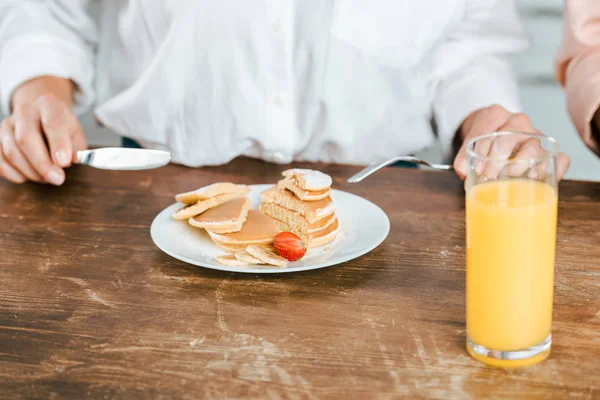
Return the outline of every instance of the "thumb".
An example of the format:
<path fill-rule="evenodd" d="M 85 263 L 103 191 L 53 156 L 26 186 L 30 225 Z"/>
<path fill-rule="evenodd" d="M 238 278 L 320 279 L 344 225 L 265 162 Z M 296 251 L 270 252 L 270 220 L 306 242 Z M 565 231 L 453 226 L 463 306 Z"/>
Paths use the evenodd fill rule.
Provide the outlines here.
<path fill-rule="evenodd" d="M 467 161 L 466 146 L 467 140 L 466 138 L 461 147 L 454 160 L 453 165 L 455 171 L 460 178 L 464 180 L 466 176 L 467 172 Z"/>

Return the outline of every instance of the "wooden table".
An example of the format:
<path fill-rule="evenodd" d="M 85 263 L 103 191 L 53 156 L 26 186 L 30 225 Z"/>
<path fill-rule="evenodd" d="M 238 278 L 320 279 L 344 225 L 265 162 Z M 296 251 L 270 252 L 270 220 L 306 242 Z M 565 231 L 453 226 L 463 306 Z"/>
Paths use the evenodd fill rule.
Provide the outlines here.
<path fill-rule="evenodd" d="M 465 352 L 464 195 L 462 183 L 451 173 L 398 169 L 383 170 L 360 185 L 348 185 L 343 180 L 358 169 L 340 166 L 321 167 L 334 177 L 334 186 L 374 201 L 388 213 L 392 223 L 391 235 L 377 250 L 355 261 L 322 270 L 273 276 L 221 273 L 184 264 L 160 252 L 150 240 L 149 228 L 154 215 L 174 201 L 172 195 L 220 180 L 251 184 L 276 182 L 283 167 L 242 159 L 224 167 L 193 170 L 175 165 L 153 171 L 118 173 L 73 166 L 64 187 L 0 184 L 0 397 L 87 398 L 338 398 L 479 398 L 600 399 L 600 183 L 563 182 L 559 216 L 553 352 L 549 360 L 539 366 L 517 371 L 494 370 L 474 361 Z"/>

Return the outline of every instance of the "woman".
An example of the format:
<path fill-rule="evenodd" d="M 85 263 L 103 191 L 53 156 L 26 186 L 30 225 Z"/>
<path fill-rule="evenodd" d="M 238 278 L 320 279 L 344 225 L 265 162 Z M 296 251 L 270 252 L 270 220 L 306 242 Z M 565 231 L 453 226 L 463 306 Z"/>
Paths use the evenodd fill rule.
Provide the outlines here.
<path fill-rule="evenodd" d="M 118 0 L 100 2 L 100 23 L 97 27 L 89 13 L 90 0 L 1 0 L 0 5 L 0 107 L 7 117 L 0 128 L 0 176 L 18 184 L 28 180 L 61 185 L 75 151 L 87 145 L 74 113 L 93 106 L 96 117 L 116 133 L 136 140 L 143 146 L 171 151 L 175 162 L 189 166 L 220 165 L 240 155 L 281 163 L 300 161 L 366 164 L 378 159 L 412 153 L 430 145 L 436 136 L 449 157 L 453 144 L 463 144 L 468 138 L 499 130 L 536 131 L 520 109 L 517 84 L 509 58 L 528 46 L 513 0 L 393 1 L 326 0 L 322 1 L 279 0 L 165 1 Z M 462 177 L 466 174 L 465 145 L 454 160 L 456 172 Z M 562 176 L 569 161 L 562 155 L 558 173 Z M 436 121 L 437 131 L 432 130 L 431 119 Z"/>

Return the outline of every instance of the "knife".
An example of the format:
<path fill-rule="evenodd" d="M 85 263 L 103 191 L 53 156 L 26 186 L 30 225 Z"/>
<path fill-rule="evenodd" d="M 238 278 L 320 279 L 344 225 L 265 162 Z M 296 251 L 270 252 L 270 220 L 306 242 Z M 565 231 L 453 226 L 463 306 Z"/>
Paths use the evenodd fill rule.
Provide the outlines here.
<path fill-rule="evenodd" d="M 89 166 L 100 169 L 111 170 L 141 170 L 158 168 L 168 164 L 171 159 L 171 154 L 165 151 L 148 149 L 114 148 L 106 147 L 108 148 L 102 148 L 90 150 L 78 151 L 76 155 L 76 163 Z"/>

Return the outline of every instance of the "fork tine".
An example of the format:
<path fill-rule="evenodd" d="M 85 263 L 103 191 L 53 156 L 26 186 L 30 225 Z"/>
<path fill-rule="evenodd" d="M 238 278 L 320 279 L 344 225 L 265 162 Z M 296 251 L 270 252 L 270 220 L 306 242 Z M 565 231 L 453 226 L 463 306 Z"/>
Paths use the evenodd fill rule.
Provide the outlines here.
<path fill-rule="evenodd" d="M 417 158 L 412 156 L 399 156 L 384 161 L 380 161 L 374 162 L 369 165 L 360 171 L 356 174 L 347 179 L 347 183 L 357 183 L 361 181 L 378 170 L 386 166 L 398 161 L 403 161 L 417 163 L 431 168 L 443 170 L 448 170 L 453 168 L 452 165 L 432 164 L 426 161 Z"/>
<path fill-rule="evenodd" d="M 382 161 L 374 162 L 370 164 L 359 172 L 348 179 L 347 182 L 352 183 L 357 183 L 361 181 L 368 176 L 380 169 L 384 167 L 397 161 L 400 157 L 396 157 L 394 158 Z"/>

